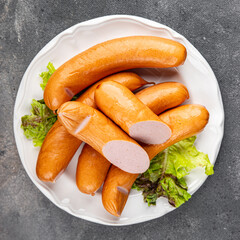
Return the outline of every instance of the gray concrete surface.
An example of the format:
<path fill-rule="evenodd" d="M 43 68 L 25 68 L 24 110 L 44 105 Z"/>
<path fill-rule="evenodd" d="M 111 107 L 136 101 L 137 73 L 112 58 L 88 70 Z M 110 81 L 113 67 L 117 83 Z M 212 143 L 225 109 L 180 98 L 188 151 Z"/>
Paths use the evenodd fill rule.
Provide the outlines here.
<path fill-rule="evenodd" d="M 161 0 L 134 0 L 130 1 L 112 0 L 78 0 L 59 1 L 33 0 L 0 0 L 0 100 L 1 104 L 0 127 L 0 239 L 25 239 L 125 239 L 194 239 L 198 240 L 207 239 L 240 239 L 240 141 L 240 130 L 239 126 L 240 110 L 240 0 Z M 145 17 L 167 25 L 182 34 L 194 44 L 207 60 L 213 69 L 219 82 L 224 103 L 226 116 L 225 127 L 225 134 L 220 152 L 215 167 L 215 172 L 199 190 L 188 203 L 177 210 L 161 218 L 144 223 L 125 227 L 108 227 L 88 222 L 71 216 L 53 205 L 33 184 L 27 175 L 20 161 L 13 137 L 12 120 L 13 107 L 19 84 L 24 73 L 31 60 L 46 43 L 63 30 L 79 22 L 93 18 L 112 14 L 130 14 Z"/>

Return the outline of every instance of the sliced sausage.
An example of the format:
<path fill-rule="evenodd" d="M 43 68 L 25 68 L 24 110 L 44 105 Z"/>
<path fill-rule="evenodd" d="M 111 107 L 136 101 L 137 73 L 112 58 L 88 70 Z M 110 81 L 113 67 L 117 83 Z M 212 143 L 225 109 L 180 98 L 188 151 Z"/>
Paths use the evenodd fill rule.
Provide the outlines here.
<path fill-rule="evenodd" d="M 166 142 L 170 138 L 171 134 L 171 130 L 168 125 L 161 121 L 157 115 L 155 114 L 129 90 L 121 84 L 111 81 L 109 81 L 99 84 L 95 92 L 95 101 L 99 109 L 103 112 L 126 132 L 134 139 L 140 142 L 151 144 L 160 144 Z"/>
<path fill-rule="evenodd" d="M 139 144 L 132 139 L 103 114 L 99 111 L 82 103 L 73 101 L 64 103 L 58 110 L 58 119 L 70 134 L 85 142 L 91 146 L 113 164 L 117 166 L 124 171 L 132 173 L 141 173 L 147 170 L 149 166 L 149 159 L 147 153 L 143 150 Z"/>
<path fill-rule="evenodd" d="M 168 141 L 163 144 L 157 145 L 148 145 L 142 146 L 146 151 L 151 159 L 161 151 L 179 141 L 197 134 L 198 133 L 203 130 L 207 123 L 208 122 L 209 114 L 205 107 L 198 105 L 185 105 L 173 109 L 168 111 L 164 113 L 159 116 L 160 119 L 168 124 L 171 128 L 173 133 L 171 137 Z M 110 213 L 115 216 L 120 216 L 123 210 L 129 195 L 132 185 L 138 176 L 138 174 L 130 174 L 112 165 L 109 171 L 105 182 L 103 186 L 102 197 L 102 201 L 105 209 Z"/>
<path fill-rule="evenodd" d="M 106 177 L 108 170 L 110 166 L 110 162 L 90 146 L 86 144 L 83 148 L 82 152 L 79 156 L 77 169 L 76 174 L 76 182 L 78 187 L 81 192 L 94 195 L 95 192 L 100 188 L 104 181 Z M 135 96 L 151 109 L 154 113 L 159 114 L 167 109 L 175 107 L 183 103 L 189 96 L 187 89 L 183 84 L 175 82 L 167 82 L 163 83 L 160 83 L 136 93 Z M 92 106 L 96 106 L 93 100 L 87 102 L 89 105 L 93 102 Z"/>
<path fill-rule="evenodd" d="M 37 175 L 40 180 L 52 182 L 56 181 L 57 176 L 65 170 L 72 158 L 82 142 L 70 134 L 68 132 L 57 120 L 56 122 L 52 127 L 45 138 L 39 153 L 37 161 L 36 170 Z M 82 102 L 91 106 L 94 107 L 96 106 L 94 102 L 94 93 L 96 88 L 98 84 L 107 80 L 116 81 L 122 84 L 128 88 L 133 91 L 148 83 L 136 74 L 129 72 L 123 72 L 121 73 L 115 74 L 104 79 L 95 84 L 85 91 L 76 101 Z"/>

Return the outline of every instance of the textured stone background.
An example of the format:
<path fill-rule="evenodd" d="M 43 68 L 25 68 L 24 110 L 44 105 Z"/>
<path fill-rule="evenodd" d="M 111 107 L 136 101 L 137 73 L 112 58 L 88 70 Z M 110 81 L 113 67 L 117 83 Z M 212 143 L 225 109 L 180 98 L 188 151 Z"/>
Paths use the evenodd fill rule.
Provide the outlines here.
<path fill-rule="evenodd" d="M 240 239 L 240 165 L 239 142 L 240 130 L 239 126 L 240 110 L 240 0 L 161 0 L 134 0 L 130 1 L 112 0 L 68 0 L 64 1 L 28 0 L 0 0 L 0 100 L 1 104 L 0 125 L 0 157 L 1 161 L 0 176 L 0 239 L 88 239 L 202 239 Z M 215 166 L 215 172 L 199 190 L 190 201 L 179 209 L 161 218 L 144 223 L 125 227 L 108 227 L 88 222 L 71 216 L 53 205 L 33 184 L 27 175 L 20 161 L 13 137 L 12 120 L 13 107 L 19 84 L 24 73 L 31 60 L 46 43 L 63 30 L 77 23 L 93 18 L 112 14 L 130 14 L 145 17 L 167 25 L 185 36 L 200 51 L 210 64 L 214 71 L 219 82 L 224 103 L 226 116 L 225 127 L 225 134 L 219 156 Z"/>

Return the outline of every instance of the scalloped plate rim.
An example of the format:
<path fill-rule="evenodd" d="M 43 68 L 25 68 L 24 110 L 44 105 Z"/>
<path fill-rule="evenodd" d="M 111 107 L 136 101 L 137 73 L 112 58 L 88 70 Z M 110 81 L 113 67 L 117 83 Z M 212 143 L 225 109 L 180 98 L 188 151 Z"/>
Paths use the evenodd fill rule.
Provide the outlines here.
<path fill-rule="evenodd" d="M 219 140 L 218 146 L 215 152 L 214 161 L 213 163 L 215 163 L 221 144 L 223 136 L 224 130 L 224 113 L 223 104 L 217 80 L 209 64 L 197 49 L 183 36 L 178 33 L 172 29 L 164 25 L 151 20 L 136 16 L 128 15 L 110 15 L 92 19 L 76 24 L 65 30 L 60 33 L 56 36 L 44 46 L 32 60 L 23 76 L 20 84 L 15 102 L 14 111 L 14 119 L 13 123 L 14 131 L 14 135 L 17 147 L 20 157 L 22 163 L 28 175 L 32 181 L 41 192 L 53 203 L 58 207 L 62 209 L 72 215 L 79 218 L 93 222 L 105 225 L 114 226 L 121 226 L 130 225 L 147 221 L 161 217 L 162 216 L 156 215 L 147 215 L 131 220 L 126 223 L 119 222 L 115 223 L 106 222 L 106 220 L 99 218 L 90 217 L 85 215 L 81 215 L 74 210 L 67 204 L 60 203 L 52 190 L 45 186 L 36 182 L 34 178 L 31 175 L 23 159 L 23 154 L 19 147 L 22 143 L 18 139 L 16 135 L 16 128 L 20 126 L 17 125 L 17 118 L 16 114 L 18 105 L 19 107 L 22 103 L 21 98 L 23 98 L 23 90 L 26 86 L 26 82 L 24 81 L 29 73 L 32 67 L 37 60 L 42 57 L 49 51 L 57 46 L 61 39 L 65 36 L 74 35 L 75 31 L 80 27 L 84 26 L 97 25 L 108 21 L 115 20 L 120 20 L 122 19 L 135 21 L 145 26 L 158 29 L 162 28 L 168 31 L 170 35 L 174 37 L 182 40 L 188 44 L 188 47 L 191 47 L 199 55 L 195 55 L 203 64 L 207 69 L 209 73 L 215 81 L 216 88 L 218 89 L 218 99 L 222 109 L 222 111 L 220 115 L 221 119 L 221 123 L 220 124 L 221 130 L 218 134 L 220 135 Z M 207 179 L 207 175 L 199 186 L 195 189 L 193 193 L 197 191 Z M 170 212 L 175 209 L 173 208 L 167 212 Z"/>

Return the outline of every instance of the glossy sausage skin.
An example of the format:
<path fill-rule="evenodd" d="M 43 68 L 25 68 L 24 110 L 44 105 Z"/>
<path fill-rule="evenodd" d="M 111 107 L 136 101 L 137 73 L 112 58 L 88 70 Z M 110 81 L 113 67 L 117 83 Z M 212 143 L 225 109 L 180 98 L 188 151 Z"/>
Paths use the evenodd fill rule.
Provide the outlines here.
<path fill-rule="evenodd" d="M 101 186 L 104 181 L 111 164 L 108 160 L 99 153 L 97 151 L 87 144 L 85 144 L 81 153 L 79 156 L 76 173 L 76 183 L 79 190 L 84 193 L 94 195 L 94 194 Z"/>
<path fill-rule="evenodd" d="M 58 119 L 67 130 L 69 133 L 88 144 L 105 157 L 110 162 L 126 172 L 135 173 L 141 173 L 147 170 L 150 162 L 147 154 L 141 146 L 131 138 L 101 112 L 85 104 L 78 102 L 72 102 L 65 102 L 58 110 Z"/>
<path fill-rule="evenodd" d="M 56 121 L 46 136 L 39 153 L 37 161 L 36 169 L 36 173 L 39 179 L 43 181 L 54 182 L 67 167 L 70 161 L 81 144 L 83 142 L 69 134 L 66 130 L 64 126 L 61 125 L 59 121 Z"/>
<path fill-rule="evenodd" d="M 38 156 L 36 168 L 36 172 L 39 179 L 43 181 L 54 182 L 59 175 L 61 173 L 65 170 L 81 143 L 81 141 L 70 134 L 67 131 L 57 120 L 56 122 L 46 136 L 43 143 Z M 96 88 L 98 84 L 107 80 L 116 81 L 122 84 L 128 88 L 133 91 L 148 83 L 145 81 L 135 73 L 127 72 L 123 72 L 116 74 L 112 75 L 98 82 L 85 91 L 76 101 L 82 102 L 92 107 L 96 107 L 94 100 L 94 93 Z"/>
<path fill-rule="evenodd" d="M 179 141 L 197 134 L 198 133 L 203 130 L 207 123 L 208 122 L 209 114 L 205 107 L 198 105 L 185 105 L 173 109 L 168 111 L 164 113 L 159 116 L 161 120 L 165 122 L 171 126 L 173 133 L 170 139 L 166 143 L 158 145 L 147 145 L 143 146 L 146 151 L 151 159 L 157 154 L 161 151 Z M 110 169 L 105 182 L 103 186 L 102 197 L 102 201 L 104 206 L 107 211 L 113 215 L 120 216 L 123 210 L 129 195 L 132 185 L 138 176 L 138 174 L 131 174 L 127 173 L 112 165 Z"/>
<path fill-rule="evenodd" d="M 176 82 L 163 82 L 165 83 L 160 83 L 150 87 L 144 89 L 135 94 L 136 97 L 140 100 L 157 115 L 163 112 L 168 109 L 173 108 L 181 104 L 190 97 L 187 89 L 183 84 Z"/>
<path fill-rule="evenodd" d="M 142 102 L 128 89 L 122 85 L 115 82 L 110 81 L 99 84 L 95 92 L 95 102 L 99 109 L 103 112 L 126 132 L 135 140 L 149 144 L 158 144 L 166 142 L 170 138 L 171 134 L 171 129 L 163 122 Z"/>
<path fill-rule="evenodd" d="M 95 192 L 100 188 L 104 181 L 106 177 L 109 168 L 111 164 L 100 154 L 95 150 L 86 144 L 83 148 L 83 150 L 79 157 L 78 161 L 78 165 L 76 175 L 76 182 L 78 187 L 81 192 L 94 195 Z M 189 98 L 189 94 L 187 88 L 183 84 L 175 82 L 167 82 L 163 83 L 160 83 L 150 87 L 142 90 L 135 94 L 135 96 L 151 109 L 155 114 L 159 114 L 167 109 L 175 107 L 183 103 L 187 99 Z"/>
<path fill-rule="evenodd" d="M 121 73 L 114 74 L 105 78 L 100 81 L 96 83 L 83 93 L 76 101 L 81 102 L 88 105 L 89 106 L 95 108 L 97 108 L 94 97 L 95 91 L 98 85 L 104 82 L 111 81 L 113 81 L 119 83 L 127 88 L 131 91 L 133 91 L 149 83 L 147 82 L 135 73 L 131 72 L 119 72 Z"/>
<path fill-rule="evenodd" d="M 64 102 L 68 101 L 76 94 L 100 79 L 117 72 L 129 69 L 138 68 L 162 68 L 175 67 L 183 64 L 186 58 L 186 48 L 181 44 L 175 41 L 158 37 L 148 36 L 133 36 L 129 37 L 119 38 L 100 43 L 77 55 L 58 68 L 51 77 L 46 86 L 44 93 L 44 100 L 46 104 L 50 109 L 55 110 L 59 108 Z"/>

